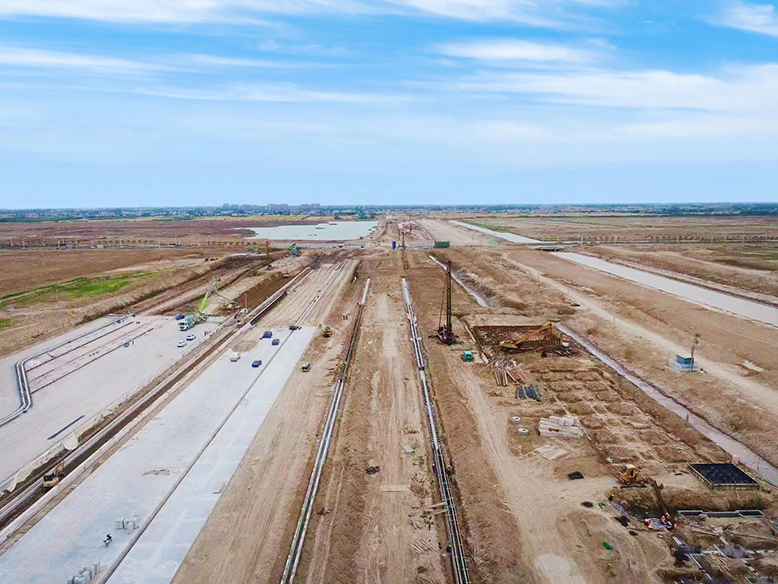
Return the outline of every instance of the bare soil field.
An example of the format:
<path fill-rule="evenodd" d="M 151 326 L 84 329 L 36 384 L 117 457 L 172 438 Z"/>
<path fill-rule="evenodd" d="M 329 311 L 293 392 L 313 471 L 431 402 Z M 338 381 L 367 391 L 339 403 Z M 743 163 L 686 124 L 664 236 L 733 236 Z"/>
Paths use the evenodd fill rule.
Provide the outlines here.
<path fill-rule="evenodd" d="M 52 247 L 59 244 L 87 247 L 102 243 L 113 245 L 122 242 L 127 245 L 146 245 L 179 243 L 206 247 L 243 245 L 243 238 L 253 236 L 252 227 L 270 227 L 292 223 L 310 224 L 331 221 L 333 217 L 300 215 L 290 216 L 281 215 L 273 216 L 263 216 L 234 218 L 236 217 L 189 219 L 158 218 L 148 219 L 86 220 L 30 222 L 0 222 L 0 246 L 20 247 L 23 243 L 28 247 Z"/>
<path fill-rule="evenodd" d="M 617 468 L 624 463 L 635 463 L 665 486 L 670 504 L 738 506 L 743 500 L 719 498 L 686 473 L 685 464 L 694 461 L 723 461 L 728 457 L 709 441 L 582 351 L 568 357 L 539 358 L 535 353 L 514 356 L 528 380 L 539 385 L 544 401 L 517 400 L 513 387 L 498 387 L 490 369 L 478 363 L 464 363 L 460 351 L 475 348 L 467 330 L 457 322 L 454 329 L 461 342 L 448 348 L 429 338 L 426 343 L 435 395 L 451 455 L 467 533 L 467 542 L 474 557 L 474 579 L 498 582 L 662 582 L 664 573 L 673 570 L 672 541 L 648 532 L 632 519 L 626 528 L 616 521 L 618 514 L 606 503 L 601 509 L 596 503 L 604 501 L 611 492 Z M 409 271 L 415 303 L 425 332 L 437 329 L 443 278 L 440 267 Z M 588 438 L 564 440 L 536 436 L 535 425 L 540 416 L 578 414 Z M 459 316 L 482 310 L 457 287 L 454 292 L 454 310 Z M 531 435 L 521 438 L 510 417 L 519 416 Z M 773 494 L 752 503 L 770 507 L 775 499 Z M 586 480 L 570 482 L 567 473 L 580 471 Z M 641 503 L 655 513 L 658 501 Z M 616 555 L 602 545 L 603 540 L 619 551 Z M 558 296 L 558 291 L 546 288 L 548 297 Z M 542 318 L 548 313 L 541 307 L 535 315 Z M 581 506 L 586 501 L 595 503 L 591 510 Z M 490 270 L 483 259 L 477 269 Z M 451 250 L 454 257 L 462 252 Z"/>
<path fill-rule="evenodd" d="M 505 254 L 518 266 L 539 267 L 542 274 L 556 282 L 558 293 L 568 293 L 571 300 L 581 304 L 591 301 L 601 312 L 591 310 L 565 321 L 670 395 L 724 431 L 738 437 L 756 452 L 771 461 L 778 461 L 778 455 L 772 433 L 778 418 L 778 365 L 775 348 L 778 344 L 778 332 L 773 328 L 702 308 L 666 294 L 611 277 L 598 271 L 576 266 L 556 257 L 531 250 L 513 250 Z M 709 372 L 694 376 L 680 376 L 668 367 L 667 361 L 677 350 L 687 353 L 694 333 L 700 334 L 702 342 L 697 350 L 699 356 L 707 361 Z"/>
<path fill-rule="evenodd" d="M 756 299 L 776 303 L 778 295 L 778 245 L 767 244 L 757 245 L 746 245 L 723 246 L 695 245 L 673 246 L 652 246 L 648 248 L 641 246 L 586 246 L 578 251 L 639 268 L 652 268 L 672 277 L 733 293 L 741 294 L 745 291 L 756 293 L 751 295 Z"/>
<path fill-rule="evenodd" d="M 76 326 L 112 312 L 131 310 L 138 312 L 161 313 L 179 308 L 187 302 L 203 296 L 210 285 L 211 278 L 216 274 L 226 283 L 231 283 L 253 268 L 264 264 L 264 260 L 248 257 L 234 257 L 211 260 L 212 256 L 202 257 L 198 254 L 179 253 L 179 259 L 150 259 L 149 252 L 138 253 L 127 249 L 120 252 L 129 251 L 128 257 L 121 256 L 127 265 L 125 271 L 117 272 L 116 261 L 106 263 L 109 271 L 95 272 L 100 263 L 87 264 L 89 271 L 87 275 L 64 281 L 45 281 L 43 285 L 7 295 L 0 299 L 0 319 L 11 324 L 0 329 L 0 354 L 5 354 L 58 334 Z M 50 270 L 46 266 L 46 257 L 64 257 L 73 263 L 68 266 L 70 276 L 84 268 L 76 260 L 82 252 L 26 251 L 20 255 L 34 257 L 42 266 L 41 272 L 52 277 L 61 273 L 62 267 Z M 112 250 L 100 250 L 108 259 L 116 253 Z M 41 275 L 35 275 L 33 281 L 40 281 Z M 21 274 L 23 269 L 16 266 L 15 271 Z M 158 250 L 150 256 L 154 258 L 159 254 Z"/>
<path fill-rule="evenodd" d="M 553 240 L 616 241 L 667 241 L 672 242 L 688 240 L 719 240 L 740 241 L 744 236 L 754 238 L 778 238 L 778 223 L 774 217 L 764 216 L 689 216 L 685 217 L 644 215 L 636 216 L 570 216 L 566 215 L 544 216 L 534 216 L 503 214 L 475 214 L 458 219 L 496 230 L 502 230 L 532 238 Z"/>
<path fill-rule="evenodd" d="M 0 251 L 0 297 L 78 278 L 101 275 L 117 271 L 141 271 L 146 272 L 159 271 L 171 268 L 193 266 L 204 263 L 206 258 L 215 257 L 210 253 L 179 249 L 104 249 L 102 250 L 68 250 L 56 251 L 46 250 Z"/>

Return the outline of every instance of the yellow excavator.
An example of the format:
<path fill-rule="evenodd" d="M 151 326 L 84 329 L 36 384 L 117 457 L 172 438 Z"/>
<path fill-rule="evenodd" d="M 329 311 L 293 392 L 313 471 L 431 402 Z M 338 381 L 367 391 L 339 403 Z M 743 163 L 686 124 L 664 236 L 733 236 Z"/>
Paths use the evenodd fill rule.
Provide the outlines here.
<path fill-rule="evenodd" d="M 60 463 L 53 469 L 48 472 L 44 475 L 43 484 L 43 489 L 48 489 L 52 488 L 60 483 L 61 479 L 65 476 L 65 467 L 63 463 Z"/>
<path fill-rule="evenodd" d="M 642 487 L 649 483 L 649 479 L 644 475 L 641 472 L 637 467 L 631 464 L 625 464 L 618 473 L 618 479 L 621 484 L 626 487 Z"/>

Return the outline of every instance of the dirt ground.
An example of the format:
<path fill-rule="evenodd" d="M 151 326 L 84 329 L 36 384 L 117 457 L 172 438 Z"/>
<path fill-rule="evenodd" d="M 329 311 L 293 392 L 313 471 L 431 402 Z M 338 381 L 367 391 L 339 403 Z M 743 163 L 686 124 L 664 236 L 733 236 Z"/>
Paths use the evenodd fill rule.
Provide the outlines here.
<path fill-rule="evenodd" d="M 231 257 L 207 261 L 197 256 L 191 257 L 191 261 L 186 263 L 176 261 L 170 266 L 170 260 L 159 260 L 149 263 L 147 258 L 135 256 L 133 263 L 121 274 L 142 274 L 122 288 L 93 296 L 71 297 L 66 294 L 47 294 L 39 296 L 6 299 L 0 307 L 0 318 L 12 324 L 0 329 L 0 354 L 6 354 L 59 334 L 78 325 L 113 312 L 133 311 L 160 314 L 181 309 L 186 303 L 201 299 L 210 287 L 211 280 L 215 274 L 227 284 L 233 282 L 251 270 L 264 264 L 264 260 L 248 257 Z M 91 271 L 90 277 L 118 276 L 109 272 L 97 273 Z M 59 254 L 63 252 L 35 252 L 25 254 Z M 145 261 L 142 272 L 137 269 L 140 262 Z M 157 268 L 157 271 L 145 271 L 147 267 Z"/>
<path fill-rule="evenodd" d="M 196 265 L 204 262 L 205 257 L 214 257 L 209 253 L 179 249 L 105 249 L 101 250 L 66 250 L 56 251 L 46 250 L 0 251 L 0 263 L 3 268 L 0 272 L 0 296 L 30 290 L 39 287 L 82 277 L 95 276 L 120 270 L 133 271 L 156 271 Z"/>
<path fill-rule="evenodd" d="M 778 245 L 719 246 L 715 247 L 692 245 L 670 247 L 607 246 L 587 246 L 579 251 L 642 269 L 649 269 L 663 275 L 737 295 L 745 295 L 764 302 L 774 303 L 778 294 Z"/>
<path fill-rule="evenodd" d="M 712 498 L 708 490 L 686 473 L 685 463 L 696 461 L 723 461 L 727 456 L 711 443 L 582 352 L 571 357 L 526 356 L 520 364 L 528 379 L 540 385 L 544 401 L 517 400 L 512 388 L 498 387 L 489 369 L 480 363 L 463 363 L 460 351 L 474 346 L 466 330 L 454 324 L 462 343 L 450 349 L 432 340 L 426 342 L 436 399 L 445 428 L 445 437 L 453 459 L 476 576 L 499 582 L 661 582 L 661 573 L 674 565 L 668 545 L 634 521 L 628 527 L 638 535 L 634 536 L 617 521 L 617 514 L 605 501 L 619 464 L 635 463 L 674 492 L 695 493 L 699 504 Z M 417 310 L 424 330 L 435 330 L 439 311 L 435 296 L 442 292 L 442 269 L 416 269 L 409 272 Z M 540 416 L 578 414 L 588 438 L 568 440 L 538 437 L 534 429 Z M 481 310 L 467 297 L 455 289 L 454 310 L 459 314 Z M 531 434 L 522 439 L 509 419 L 518 415 Z M 566 474 L 578 470 L 586 477 L 581 481 L 570 481 Z M 581 506 L 584 501 L 595 503 L 592 510 Z M 604 548 L 605 541 L 619 552 L 615 553 Z M 492 524 L 500 518 L 504 522 L 497 530 Z"/>
<path fill-rule="evenodd" d="M 513 250 L 507 256 L 519 266 L 540 266 L 541 279 L 550 278 L 558 290 L 588 309 L 587 314 L 580 314 L 566 322 L 634 369 L 638 373 L 724 431 L 740 438 L 756 452 L 771 461 L 778 460 L 772 427 L 778 422 L 778 352 L 778 332 L 773 328 L 695 306 L 672 296 L 605 275 L 597 271 L 576 266 L 555 257 L 528 250 Z M 699 375 L 680 377 L 667 366 L 667 360 L 677 352 L 688 353 L 693 332 L 700 333 L 702 341 L 697 350 L 704 372 Z"/>
<path fill-rule="evenodd" d="M 369 272 L 371 283 L 369 299 L 364 310 L 359 343 L 346 393 L 342 416 L 331 459 L 328 463 L 316 507 L 325 510 L 324 514 L 314 516 L 300 574 L 305 582 L 448 582 L 444 524 L 423 512 L 433 504 L 434 485 L 426 439 L 426 429 L 421 402 L 421 391 L 411 353 L 400 284 L 392 267 L 393 259 L 384 257 L 377 269 Z M 381 469 L 374 476 L 366 473 L 367 466 L 377 466 Z"/>
<path fill-rule="evenodd" d="M 711 239 L 737 241 L 744 236 L 778 238 L 778 224 L 773 216 L 682 216 L 630 215 L 620 216 L 588 215 L 584 216 L 566 215 L 526 216 L 507 214 L 468 215 L 465 220 L 496 230 L 503 230 L 528 237 L 540 239 L 615 241 L 647 240 L 652 241 L 680 241 L 691 239 L 706 241 Z"/>
<path fill-rule="evenodd" d="M 292 223 L 301 224 L 311 224 L 334 220 L 327 216 L 274 216 L 268 216 L 188 219 L 157 218 L 147 219 L 83 220 L 32 222 L 0 222 L 0 246 L 11 245 L 18 248 L 23 242 L 27 247 L 46 246 L 56 246 L 58 242 L 68 245 L 86 247 L 101 243 L 112 245 L 122 242 L 127 245 L 181 244 L 208 247 L 232 247 L 243 244 L 243 238 L 252 236 L 251 227 L 270 227 Z"/>

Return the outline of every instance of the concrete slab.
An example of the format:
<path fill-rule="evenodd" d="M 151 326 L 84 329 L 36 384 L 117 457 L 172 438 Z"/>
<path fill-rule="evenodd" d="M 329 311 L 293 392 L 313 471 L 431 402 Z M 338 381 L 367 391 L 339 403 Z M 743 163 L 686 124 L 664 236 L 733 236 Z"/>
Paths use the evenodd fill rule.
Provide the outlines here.
<path fill-rule="evenodd" d="M 178 569 L 217 503 L 226 485 L 230 480 L 292 372 L 299 362 L 316 329 L 312 327 L 306 327 L 292 334 L 283 349 L 273 360 L 223 427 L 109 580 L 109 584 L 166 584 L 172 581 Z"/>
<path fill-rule="evenodd" d="M 19 400 L 14 366 L 17 361 L 37 354 L 77 337 L 88 334 L 99 328 L 112 323 L 113 319 L 101 318 L 86 324 L 69 332 L 0 359 L 0 418 L 14 411 L 19 406 Z"/>
<path fill-rule="evenodd" d="M 201 491 L 195 486 L 200 483 L 213 491 L 216 482 L 228 479 L 229 464 L 237 465 L 238 451 L 230 451 L 230 444 L 241 436 L 248 418 L 270 407 L 264 401 L 272 396 L 280 380 L 269 381 L 267 393 L 249 395 L 245 405 L 237 405 L 249 387 L 264 388 L 265 383 L 254 384 L 268 366 L 269 359 L 280 349 L 285 351 L 294 349 L 295 344 L 286 345 L 283 341 L 290 333 L 284 330 L 273 333 L 282 339 L 280 347 L 262 341 L 244 354 L 238 362 L 231 362 L 228 351 L 199 376 L 161 412 L 4 554 L 0 558 L 0 581 L 17 583 L 64 582 L 82 566 L 99 562 L 104 566 L 110 565 L 129 543 L 132 534 L 114 529 L 116 518 L 138 514 L 142 523 L 151 516 L 181 477 L 207 445 L 220 427 L 227 427 L 228 417 L 235 408 L 238 416 L 221 439 L 218 434 L 211 444 L 217 449 L 204 459 L 204 465 L 188 478 L 184 498 L 215 496 L 209 491 Z M 176 508 L 181 504 L 177 496 L 169 512 L 160 515 L 159 533 L 167 532 L 163 525 L 175 524 Z M 204 521 L 209 512 L 207 506 L 196 505 L 183 525 L 192 520 Z M 113 534 L 114 542 L 106 548 L 101 541 L 107 532 Z M 263 359 L 263 368 L 251 368 L 251 361 Z M 294 358 L 295 350 L 281 359 L 281 365 Z M 218 452 L 232 462 L 221 467 Z M 297 331 L 301 337 L 310 336 L 312 332 Z M 185 535 L 192 532 L 183 527 L 180 533 Z M 155 531 L 148 532 L 152 538 Z"/>
<path fill-rule="evenodd" d="M 69 360 L 70 353 L 40 365 L 41 373 L 54 376 L 73 371 L 33 393 L 33 407 L 25 414 L 0 428 L 0 442 L 4 447 L 0 452 L 0 480 L 11 476 L 31 461 L 36 459 L 102 411 L 123 398 L 131 395 L 205 339 L 205 332 L 214 330 L 219 324 L 214 320 L 198 325 L 193 331 L 198 337 L 184 348 L 177 348 L 177 342 L 188 334 L 180 332 L 175 318 L 159 316 L 138 316 L 131 327 L 137 331 L 151 329 L 125 348 L 121 342 L 118 347 L 110 351 L 123 338 L 123 328 L 86 346 L 84 350 L 100 353 L 85 364 L 80 363 L 82 348 L 72 352 L 75 360 Z M 84 331 L 80 330 L 0 361 L 0 369 L 3 373 L 3 384 L 11 382 L 14 392 L 16 382 L 13 367 L 19 359 L 39 353 L 48 346 L 52 347 Z M 101 319 L 85 330 L 91 330 L 110 321 Z"/>

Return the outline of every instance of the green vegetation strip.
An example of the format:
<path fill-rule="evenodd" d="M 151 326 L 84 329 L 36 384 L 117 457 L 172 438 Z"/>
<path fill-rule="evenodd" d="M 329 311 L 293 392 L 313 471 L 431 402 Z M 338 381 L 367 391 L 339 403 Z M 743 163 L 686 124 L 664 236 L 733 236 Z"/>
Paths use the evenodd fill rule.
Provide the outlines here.
<path fill-rule="evenodd" d="M 155 275 L 151 273 L 126 274 L 126 273 L 114 276 L 88 277 L 78 278 L 61 283 L 40 287 L 30 291 L 14 293 L 0 297 L 0 308 L 12 303 L 21 303 L 25 304 L 41 300 L 45 300 L 54 295 L 59 295 L 62 299 L 73 300 L 117 292 L 131 283 Z"/>

